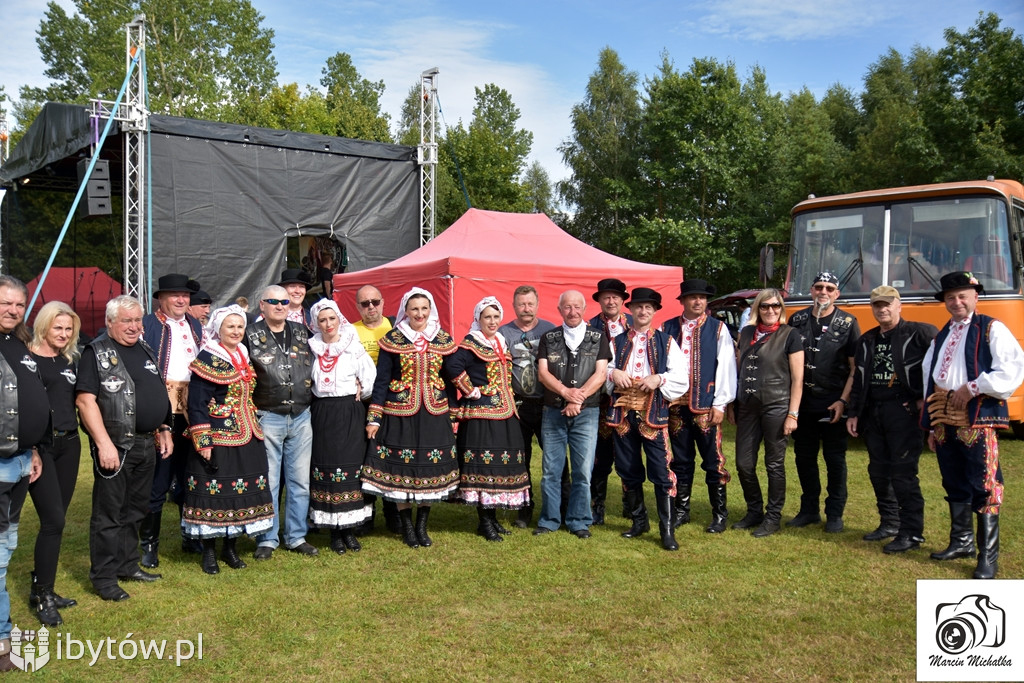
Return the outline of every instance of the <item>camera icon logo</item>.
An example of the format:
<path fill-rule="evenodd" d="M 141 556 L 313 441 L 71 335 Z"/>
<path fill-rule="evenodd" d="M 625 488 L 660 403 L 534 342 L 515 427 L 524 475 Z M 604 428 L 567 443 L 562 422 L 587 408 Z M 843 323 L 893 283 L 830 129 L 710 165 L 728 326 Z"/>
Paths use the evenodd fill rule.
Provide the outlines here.
<path fill-rule="evenodd" d="M 981 646 L 998 647 L 1003 644 L 1005 637 L 1005 611 L 992 603 L 987 595 L 974 594 L 966 596 L 956 603 L 941 603 L 936 608 L 936 639 L 938 647 L 944 652 L 951 655 L 958 655 L 970 649 Z"/>

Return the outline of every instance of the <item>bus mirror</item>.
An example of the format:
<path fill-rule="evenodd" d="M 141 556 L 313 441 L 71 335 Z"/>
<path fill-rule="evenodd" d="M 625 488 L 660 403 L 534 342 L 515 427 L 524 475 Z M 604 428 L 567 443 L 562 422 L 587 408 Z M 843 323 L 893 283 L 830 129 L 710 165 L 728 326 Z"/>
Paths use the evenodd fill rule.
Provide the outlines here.
<path fill-rule="evenodd" d="M 774 251 L 773 247 L 767 245 L 761 249 L 759 259 L 759 279 L 765 284 L 774 277 Z"/>

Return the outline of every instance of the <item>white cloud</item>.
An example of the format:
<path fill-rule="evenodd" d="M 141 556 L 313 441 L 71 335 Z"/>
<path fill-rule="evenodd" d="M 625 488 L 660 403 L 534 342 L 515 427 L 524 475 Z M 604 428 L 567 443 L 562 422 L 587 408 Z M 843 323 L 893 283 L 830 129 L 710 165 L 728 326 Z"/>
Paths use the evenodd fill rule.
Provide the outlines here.
<path fill-rule="evenodd" d="M 702 4 L 705 13 L 695 20 L 684 22 L 683 27 L 687 32 L 712 34 L 737 40 L 761 42 L 775 41 L 818 40 L 841 36 L 849 37 L 860 30 L 889 21 L 900 9 L 900 4 L 875 0 L 791 0 L 784 2 L 777 0 L 719 0 Z"/>

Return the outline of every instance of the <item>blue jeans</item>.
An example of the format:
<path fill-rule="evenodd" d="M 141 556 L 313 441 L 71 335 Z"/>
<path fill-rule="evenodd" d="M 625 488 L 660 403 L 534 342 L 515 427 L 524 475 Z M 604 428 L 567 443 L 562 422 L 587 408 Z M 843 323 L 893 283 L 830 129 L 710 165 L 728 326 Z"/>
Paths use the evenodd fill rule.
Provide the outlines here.
<path fill-rule="evenodd" d="M 264 435 L 269 468 L 268 479 L 275 512 L 272 528 L 257 538 L 258 545 L 273 548 L 278 548 L 281 517 L 279 493 L 281 484 L 282 464 L 285 486 L 285 511 L 283 529 L 285 547 L 293 548 L 305 542 L 309 501 L 309 489 L 312 440 L 312 430 L 309 408 L 297 416 L 283 415 L 265 411 L 258 412 Z"/>
<path fill-rule="evenodd" d="M 543 449 L 542 479 L 541 486 L 543 496 L 541 516 L 537 526 L 557 531 L 561 524 L 561 481 L 566 459 L 566 447 L 568 446 L 572 480 L 565 522 L 570 532 L 588 528 L 592 522 L 590 499 L 590 482 L 598 433 L 600 410 L 598 406 L 584 408 L 577 417 L 564 417 L 558 408 L 544 406 L 542 423 Z"/>
<path fill-rule="evenodd" d="M 0 458 L 0 639 L 9 639 L 12 628 L 10 617 L 10 598 L 6 585 L 7 569 L 13 552 L 17 546 L 17 534 L 20 515 L 28 488 L 32 457 L 31 450 L 22 450 L 7 458 Z"/>

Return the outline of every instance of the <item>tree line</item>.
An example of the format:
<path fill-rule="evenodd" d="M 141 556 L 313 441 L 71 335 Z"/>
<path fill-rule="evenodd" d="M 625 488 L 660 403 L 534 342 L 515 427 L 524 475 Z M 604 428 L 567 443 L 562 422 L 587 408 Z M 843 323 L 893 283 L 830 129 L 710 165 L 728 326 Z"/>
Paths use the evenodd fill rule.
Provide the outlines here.
<path fill-rule="evenodd" d="M 860 94 L 837 82 L 819 99 L 807 89 L 785 95 L 770 90 L 766 73 L 757 66 L 742 78 L 732 62 L 697 57 L 682 71 L 666 52 L 653 75 L 645 78 L 625 67 L 612 47 L 601 50 L 581 101 L 571 109 L 571 134 L 559 148 L 570 175 L 553 186 L 545 168 L 527 162 L 534 140 L 510 94 L 494 82 L 478 86 L 471 121 L 459 120 L 441 132 L 437 187 L 437 228 L 447 227 L 471 206 L 509 212 L 543 211 L 576 237 L 607 251 L 636 260 L 682 265 L 690 277 L 707 277 L 723 291 L 757 284 L 757 254 L 764 242 L 788 240 L 790 208 L 811 192 L 819 196 L 874 188 L 996 176 L 1021 179 L 1024 169 L 1024 40 L 989 12 L 963 33 L 949 27 L 940 50 L 916 46 L 906 56 L 891 48 L 868 67 Z M 335 53 L 323 66 L 318 86 L 278 83 L 272 31 L 247 0 L 135 0 L 76 0 L 73 14 L 50 2 L 36 37 L 50 84 L 41 88 L 22 87 L 12 107 L 22 129 L 11 131 L 15 143 L 45 101 L 84 103 L 93 98 L 114 99 L 124 77 L 123 26 L 141 11 L 147 15 L 147 52 L 150 110 L 157 113 L 391 143 L 419 144 L 420 85 L 411 84 L 396 122 L 380 106 L 385 83 L 364 78 L 346 52 Z M 81 241 L 95 263 L 119 277 L 120 259 L 93 247 L 120 239 L 119 229 L 96 220 Z M 34 276 L 39 253 L 10 256 Z M 8 97 L 0 88 L 0 109 Z"/>

